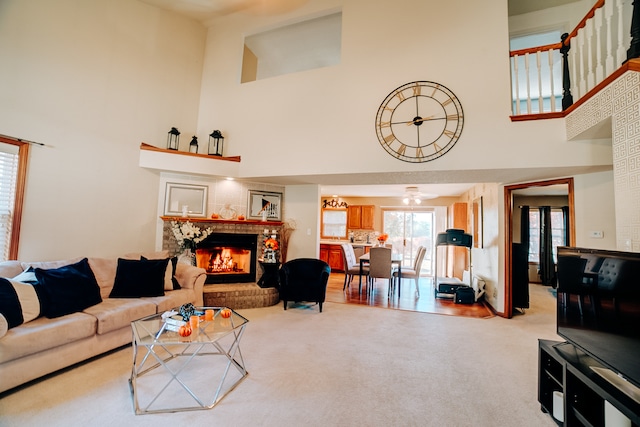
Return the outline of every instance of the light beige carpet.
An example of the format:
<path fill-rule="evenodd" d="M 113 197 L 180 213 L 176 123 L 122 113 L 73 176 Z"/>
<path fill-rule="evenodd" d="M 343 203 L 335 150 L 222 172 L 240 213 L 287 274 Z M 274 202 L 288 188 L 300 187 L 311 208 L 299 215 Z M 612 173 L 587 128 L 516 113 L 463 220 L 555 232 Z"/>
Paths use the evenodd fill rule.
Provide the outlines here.
<path fill-rule="evenodd" d="M 178 427 L 214 425 L 239 426 L 554 426 L 552 419 L 541 412 L 537 399 L 537 338 L 556 339 L 553 299 L 546 288 L 532 286 L 532 308 L 510 320 L 501 318 L 475 319 L 330 303 L 319 314 L 316 305 L 283 310 L 281 304 L 271 307 L 238 311 L 250 320 L 241 347 L 250 375 L 218 405 L 210 410 L 168 414 L 134 415 L 128 384 L 131 366 L 131 348 L 125 348 L 32 384 L 0 397 L 0 426 L 67 426 L 71 425 L 112 426 L 169 426 Z"/>

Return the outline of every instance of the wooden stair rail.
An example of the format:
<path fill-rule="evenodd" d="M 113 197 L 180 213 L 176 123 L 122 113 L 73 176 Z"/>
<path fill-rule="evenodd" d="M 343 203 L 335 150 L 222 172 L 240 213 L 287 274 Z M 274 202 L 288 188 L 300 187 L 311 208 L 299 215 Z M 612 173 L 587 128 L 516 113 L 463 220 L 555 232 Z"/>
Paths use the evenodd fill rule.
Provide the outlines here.
<path fill-rule="evenodd" d="M 629 17 L 628 4 L 624 5 L 622 0 L 597 0 L 591 8 L 572 31 L 562 35 L 561 42 L 542 46 L 511 51 L 513 89 L 514 91 L 512 120 L 519 116 L 530 116 L 537 119 L 541 116 L 560 117 L 573 103 L 574 95 L 579 100 L 614 73 L 623 64 L 632 59 L 640 57 L 640 0 L 634 0 L 630 32 L 631 38 L 628 51 L 624 46 L 626 42 L 624 35 L 625 19 Z M 557 60 L 559 54 L 562 61 L 562 93 L 561 112 L 556 105 L 556 97 L 561 97 L 554 87 L 554 71 L 560 73 L 560 69 L 554 68 L 553 62 Z M 530 60 L 535 64 L 531 67 L 537 67 L 538 98 L 533 100 L 531 92 Z M 546 53 L 547 59 L 543 69 L 543 58 L 542 53 Z M 532 103 L 537 102 L 537 114 Z M 524 61 L 524 72 L 519 70 Z M 526 96 L 521 96 L 519 92 L 526 92 Z M 570 50 L 573 39 L 574 49 Z M 523 77 L 526 81 L 520 82 Z M 524 106 L 526 100 L 526 112 Z"/>

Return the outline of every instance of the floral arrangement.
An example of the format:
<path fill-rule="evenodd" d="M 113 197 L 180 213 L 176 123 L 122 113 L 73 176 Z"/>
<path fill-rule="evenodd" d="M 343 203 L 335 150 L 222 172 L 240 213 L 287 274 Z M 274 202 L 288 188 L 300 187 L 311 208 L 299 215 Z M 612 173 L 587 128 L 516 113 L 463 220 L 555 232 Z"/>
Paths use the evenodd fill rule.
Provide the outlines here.
<path fill-rule="evenodd" d="M 387 233 L 381 233 L 377 238 L 377 240 L 381 243 L 379 244 L 384 244 L 387 240 L 389 236 L 388 235 Z"/>
<path fill-rule="evenodd" d="M 289 218 L 284 223 L 280 235 L 280 249 L 281 261 L 282 263 L 286 262 L 287 258 L 287 251 L 288 247 L 289 239 L 292 233 L 297 227 L 296 220 Z"/>
<path fill-rule="evenodd" d="M 196 244 L 207 238 L 214 231 L 210 227 L 204 230 L 187 221 L 183 222 L 175 221 L 171 221 L 171 229 L 176 240 L 182 249 L 195 249 Z"/>
<path fill-rule="evenodd" d="M 278 250 L 279 246 L 278 245 L 278 241 L 275 239 L 271 237 L 269 237 L 264 241 L 264 245 L 266 249 L 272 250 L 274 251 Z"/>
<path fill-rule="evenodd" d="M 262 253 L 262 261 L 269 263 L 274 263 L 278 261 L 277 253 L 279 248 L 279 243 L 277 239 L 276 230 L 272 230 L 273 234 L 269 234 L 269 229 L 264 229 L 264 235 Z"/>

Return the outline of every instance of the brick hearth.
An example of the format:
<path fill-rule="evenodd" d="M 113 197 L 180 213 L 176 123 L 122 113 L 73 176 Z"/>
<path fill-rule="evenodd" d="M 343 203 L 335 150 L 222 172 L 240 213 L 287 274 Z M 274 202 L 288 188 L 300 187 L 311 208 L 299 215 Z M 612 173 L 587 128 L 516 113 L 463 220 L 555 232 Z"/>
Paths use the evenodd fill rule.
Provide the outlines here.
<path fill-rule="evenodd" d="M 205 306 L 226 307 L 234 309 L 256 308 L 276 305 L 279 301 L 279 294 L 276 288 L 262 288 L 255 283 L 223 283 L 219 284 L 207 284 L 204 288 L 204 302 Z M 215 233 L 254 234 L 258 235 L 258 259 L 262 256 L 261 250 L 264 229 L 277 230 L 278 242 L 283 222 L 262 221 L 216 220 L 196 218 L 168 217 L 160 217 L 163 221 L 163 238 L 162 249 L 176 255 L 181 252 L 171 230 L 171 220 L 184 221 L 188 220 L 195 225 L 204 229 L 211 227 Z M 263 272 L 261 267 L 257 261 L 256 269 L 258 281 Z"/>
<path fill-rule="evenodd" d="M 280 301 L 279 294 L 276 288 L 262 288 L 253 283 L 238 283 L 236 284 L 210 284 L 204 286 L 204 302 L 205 306 L 221 307 L 228 307 L 234 309 L 240 309 L 257 308 L 271 306 L 276 304 Z"/>

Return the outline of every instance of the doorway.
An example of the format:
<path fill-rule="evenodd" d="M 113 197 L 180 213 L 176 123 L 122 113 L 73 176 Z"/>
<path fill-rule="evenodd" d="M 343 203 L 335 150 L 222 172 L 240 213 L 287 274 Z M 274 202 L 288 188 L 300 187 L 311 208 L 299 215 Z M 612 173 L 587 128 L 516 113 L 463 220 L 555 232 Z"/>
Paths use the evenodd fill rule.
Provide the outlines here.
<path fill-rule="evenodd" d="M 505 205 L 505 227 L 506 231 L 505 248 L 505 310 L 504 315 L 508 318 L 513 317 L 514 311 L 514 274 L 516 274 L 513 267 L 516 254 L 513 249 L 514 243 L 520 243 L 519 237 L 516 238 L 516 234 L 514 230 L 514 198 L 517 193 L 526 191 L 533 192 L 540 195 L 547 193 L 553 188 L 562 188 L 562 191 L 566 191 L 569 215 L 569 224 L 568 231 L 570 242 L 575 242 L 575 215 L 574 192 L 574 185 L 573 178 L 563 178 L 554 180 L 542 181 L 506 186 L 504 187 Z"/>
<path fill-rule="evenodd" d="M 422 266 L 421 275 L 433 276 L 433 253 L 435 214 L 433 210 L 426 209 L 420 210 L 408 210 L 389 208 L 383 208 L 383 232 L 389 235 L 387 243 L 392 245 L 393 252 L 397 253 L 402 255 L 402 266 L 411 266 L 416 256 L 419 247 L 424 246 L 426 251 Z"/>

